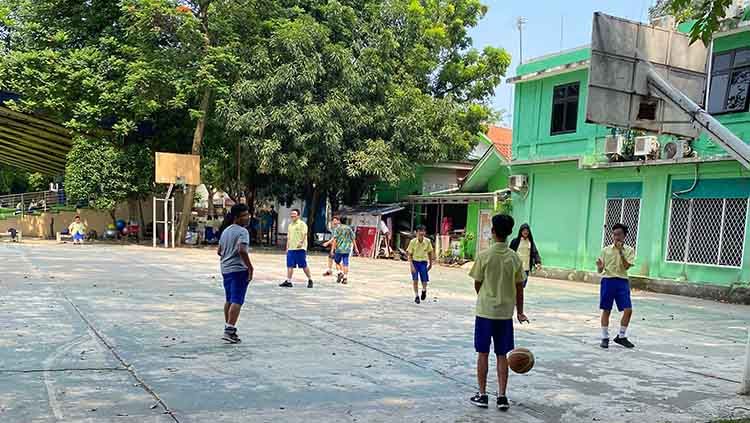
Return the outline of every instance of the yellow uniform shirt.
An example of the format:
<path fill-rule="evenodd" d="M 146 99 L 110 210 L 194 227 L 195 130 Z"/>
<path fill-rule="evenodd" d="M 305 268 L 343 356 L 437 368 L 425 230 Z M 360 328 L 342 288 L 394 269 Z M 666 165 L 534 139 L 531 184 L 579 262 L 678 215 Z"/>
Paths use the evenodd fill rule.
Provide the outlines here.
<path fill-rule="evenodd" d="M 469 274 L 474 280 L 482 283 L 477 299 L 476 310 L 476 315 L 483 318 L 499 320 L 512 319 L 516 301 L 516 285 L 522 283 L 526 279 L 521 261 L 517 253 L 509 248 L 506 243 L 495 243 L 488 249 L 479 254 Z"/>
<path fill-rule="evenodd" d="M 299 219 L 297 221 L 289 224 L 287 232 L 288 240 L 288 250 L 306 250 L 308 245 L 307 241 L 307 237 L 308 229 L 306 223 Z"/>
<path fill-rule="evenodd" d="M 620 253 L 615 247 L 614 245 L 609 245 L 602 250 L 600 257 L 604 263 L 604 268 L 603 275 L 606 277 L 628 278 L 628 270 L 624 267 Z M 636 261 L 635 250 L 631 247 L 625 244 L 623 247 L 623 255 L 626 261 L 632 265 Z"/>
<path fill-rule="evenodd" d="M 407 252 L 412 255 L 412 261 L 429 261 L 429 254 L 434 251 L 430 240 L 425 237 L 421 242 L 416 238 L 412 239 L 409 244 L 407 248 Z"/>
<path fill-rule="evenodd" d="M 531 250 L 531 244 L 529 240 L 522 238 L 519 243 L 517 252 L 522 262 L 523 270 L 528 271 L 530 270 Z"/>
<path fill-rule="evenodd" d="M 74 222 L 69 225 L 69 233 L 72 235 L 78 234 L 85 235 L 85 226 L 82 222 L 78 223 Z"/>

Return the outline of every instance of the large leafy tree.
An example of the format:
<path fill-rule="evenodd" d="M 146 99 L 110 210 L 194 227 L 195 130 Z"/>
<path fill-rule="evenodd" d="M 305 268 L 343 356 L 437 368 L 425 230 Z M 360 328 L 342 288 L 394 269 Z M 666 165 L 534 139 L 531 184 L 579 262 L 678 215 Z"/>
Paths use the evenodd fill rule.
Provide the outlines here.
<path fill-rule="evenodd" d="M 114 223 L 116 219 L 116 208 L 130 198 L 144 197 L 153 191 L 153 167 L 152 152 L 147 148 L 134 144 L 126 146 L 118 146 L 106 140 L 100 140 L 87 137 L 78 137 L 69 153 L 66 168 L 66 192 L 69 197 L 78 201 L 85 200 L 94 208 L 108 211 Z"/>
<path fill-rule="evenodd" d="M 360 188 L 375 180 L 395 182 L 411 173 L 417 164 L 464 157 L 473 146 L 475 135 L 492 115 L 486 101 L 500 81 L 511 59 L 504 50 L 489 47 L 480 52 L 472 48 L 467 30 L 478 22 L 486 10 L 477 0 L 454 0 L 439 2 L 358 0 L 354 1 L 299 1 L 283 15 L 266 26 L 264 36 L 268 41 L 249 50 L 250 58 L 228 99 L 219 103 L 219 111 L 230 133 L 242 138 L 260 175 L 274 175 L 295 182 L 312 202 L 312 217 L 321 194 L 350 192 L 350 184 Z"/>
<path fill-rule="evenodd" d="M 18 92 L 23 98 L 14 107 L 42 112 L 60 120 L 67 126 L 80 132 L 118 142 L 137 140 L 144 142 L 142 135 L 144 125 L 154 130 L 158 137 L 145 140 L 149 148 L 199 154 L 213 106 L 225 94 L 241 50 L 254 30 L 254 11 L 266 9 L 262 6 L 245 8 L 247 4 L 257 5 L 264 1 L 204 0 L 92 0 L 84 3 L 65 0 L 0 0 L 0 36 L 9 46 L 9 53 L 0 59 L 0 88 Z M 189 216 L 192 204 L 188 200 L 184 206 L 182 216 Z M 184 231 L 188 219 L 181 219 L 180 232 Z M 192 198 L 195 186 L 190 188 L 186 198 Z M 102 126 L 111 128 L 108 132 L 100 131 Z"/>

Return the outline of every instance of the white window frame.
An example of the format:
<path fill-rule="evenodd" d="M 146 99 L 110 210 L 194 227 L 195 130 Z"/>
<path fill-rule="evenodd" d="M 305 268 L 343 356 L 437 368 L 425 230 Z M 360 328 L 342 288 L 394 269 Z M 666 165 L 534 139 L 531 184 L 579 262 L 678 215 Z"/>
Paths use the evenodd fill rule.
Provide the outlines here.
<path fill-rule="evenodd" d="M 726 200 L 736 199 L 734 198 L 726 198 L 716 197 L 712 199 L 723 200 L 722 207 L 722 221 L 720 229 L 720 243 L 719 243 L 717 264 L 689 262 L 690 261 L 676 261 L 668 259 L 669 251 L 669 243 L 671 239 L 671 225 L 673 204 L 674 198 L 670 198 L 669 207 L 669 218 L 666 225 L 667 235 L 665 239 L 664 250 L 664 262 L 672 264 L 697 266 L 727 269 L 741 269 L 744 267 L 745 249 L 745 241 L 747 237 L 748 213 L 750 209 L 750 198 L 746 199 L 744 230 L 742 241 L 742 248 L 740 258 L 740 266 L 723 265 L 719 263 L 721 256 L 726 213 Z M 690 204 L 688 208 L 688 225 L 685 246 L 684 259 L 688 256 L 691 239 L 692 218 L 693 210 L 692 202 L 695 198 L 682 198 L 682 200 L 689 200 Z"/>
<path fill-rule="evenodd" d="M 606 197 L 605 200 L 604 209 L 603 224 L 602 237 L 601 244 L 602 248 L 606 247 L 605 243 L 607 231 L 611 229 L 606 227 L 607 209 L 607 204 L 609 200 L 621 200 L 620 219 L 621 221 L 624 214 L 625 200 L 639 200 L 638 207 L 638 225 L 635 244 L 634 249 L 637 253 L 638 248 L 639 240 L 641 234 L 640 227 L 641 219 L 642 203 L 642 199 L 639 197 Z"/>

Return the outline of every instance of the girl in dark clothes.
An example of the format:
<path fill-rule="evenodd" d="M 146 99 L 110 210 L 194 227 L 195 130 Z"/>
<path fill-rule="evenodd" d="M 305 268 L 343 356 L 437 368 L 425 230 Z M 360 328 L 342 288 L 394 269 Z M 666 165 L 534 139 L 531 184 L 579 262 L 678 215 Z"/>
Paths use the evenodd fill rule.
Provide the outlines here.
<path fill-rule="evenodd" d="M 540 268 L 542 263 L 529 226 L 528 224 L 524 223 L 520 228 L 517 237 L 511 241 L 510 248 L 518 253 L 521 258 L 523 265 L 523 269 L 526 275 L 526 279 L 523 285 L 525 287 L 527 283 L 529 273 L 532 268 Z"/>

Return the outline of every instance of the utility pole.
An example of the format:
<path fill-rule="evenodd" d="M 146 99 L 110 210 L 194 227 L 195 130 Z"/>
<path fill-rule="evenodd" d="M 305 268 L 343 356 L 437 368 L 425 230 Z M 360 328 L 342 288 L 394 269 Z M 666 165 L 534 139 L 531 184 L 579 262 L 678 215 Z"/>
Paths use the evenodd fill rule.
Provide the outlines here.
<path fill-rule="evenodd" d="M 519 16 L 516 21 L 516 25 L 519 32 L 519 65 L 523 63 L 523 26 L 527 23 L 527 19 L 525 17 Z"/>

